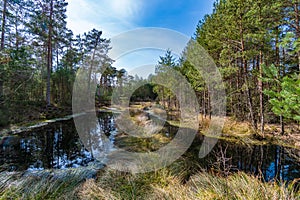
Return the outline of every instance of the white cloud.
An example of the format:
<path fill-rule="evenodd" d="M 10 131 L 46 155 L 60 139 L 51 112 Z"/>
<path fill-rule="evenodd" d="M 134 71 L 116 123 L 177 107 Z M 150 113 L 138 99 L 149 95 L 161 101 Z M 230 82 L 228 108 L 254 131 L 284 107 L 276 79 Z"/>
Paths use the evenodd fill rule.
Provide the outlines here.
<path fill-rule="evenodd" d="M 113 12 L 118 18 L 130 20 L 134 20 L 134 18 L 138 16 L 142 7 L 141 1 L 133 0 L 106 0 L 107 3 L 110 4 L 111 9 L 112 7 Z"/>
<path fill-rule="evenodd" d="M 125 32 L 131 30 L 132 30 L 138 27 L 136 24 L 142 19 L 142 14 L 145 8 L 142 2 L 146 1 L 134 0 L 68 0 L 69 4 L 67 12 L 68 18 L 68 27 L 76 34 L 81 34 L 95 28 L 103 31 L 103 37 L 108 38 L 112 38 L 111 45 L 113 48 L 110 52 L 110 57 L 116 60 L 116 61 L 113 65 L 118 68 L 125 68 L 130 71 L 142 65 L 143 77 L 147 74 L 155 72 L 153 67 L 157 62 L 159 56 L 164 54 L 165 50 L 170 48 L 173 52 L 180 54 L 185 46 L 189 38 L 175 31 L 169 31 L 164 29 L 158 30 L 154 28 L 138 29 L 132 32 Z M 125 53 L 124 57 L 117 59 L 124 53 Z M 133 50 L 135 52 L 129 52 Z"/>
<path fill-rule="evenodd" d="M 132 29 L 136 27 L 135 23 L 141 16 L 142 11 L 143 7 L 142 1 L 130 0 L 67 0 L 69 4 L 67 9 L 68 23 L 68 27 L 76 34 L 81 34 L 95 28 L 103 31 L 103 35 L 106 37 L 111 37 L 115 35 L 124 31 Z"/>
<path fill-rule="evenodd" d="M 137 74 L 145 78 L 151 73 L 154 73 L 155 66 L 159 59 L 159 57 L 165 54 L 167 49 L 170 49 L 176 58 L 179 58 L 182 52 L 186 46 L 190 38 L 187 36 L 175 31 L 169 29 L 155 28 L 141 28 L 125 32 L 115 37 L 111 38 L 111 44 L 113 48 L 109 53 L 109 56 L 116 61 L 113 65 L 117 68 L 125 68 L 132 75 Z"/>

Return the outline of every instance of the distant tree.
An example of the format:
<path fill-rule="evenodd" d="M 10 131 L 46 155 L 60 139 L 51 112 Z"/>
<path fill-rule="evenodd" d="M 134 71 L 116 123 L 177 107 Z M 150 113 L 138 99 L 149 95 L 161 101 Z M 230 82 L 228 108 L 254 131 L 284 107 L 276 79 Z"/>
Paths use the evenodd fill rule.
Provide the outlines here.
<path fill-rule="evenodd" d="M 165 108 L 171 108 L 171 101 L 174 100 L 175 102 L 175 97 L 171 90 L 169 89 L 174 82 L 175 81 L 171 79 L 174 77 L 170 77 L 168 73 L 167 74 L 168 70 L 172 69 L 176 70 L 178 66 L 178 63 L 176 63 L 176 60 L 172 54 L 171 50 L 167 50 L 164 56 L 160 56 L 160 58 L 157 65 L 156 66 L 155 70 L 156 76 L 155 75 L 151 78 L 154 80 L 154 84 L 159 79 L 160 82 L 164 82 L 167 87 L 166 87 L 159 85 L 155 85 L 153 89 L 154 92 L 158 94 L 158 98 L 160 99 L 162 103 Z"/>

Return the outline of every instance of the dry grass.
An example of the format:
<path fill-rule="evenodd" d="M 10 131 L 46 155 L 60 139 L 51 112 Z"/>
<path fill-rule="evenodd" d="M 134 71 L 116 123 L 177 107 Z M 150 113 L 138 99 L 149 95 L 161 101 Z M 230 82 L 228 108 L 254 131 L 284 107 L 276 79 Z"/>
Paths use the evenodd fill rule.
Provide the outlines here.
<path fill-rule="evenodd" d="M 251 123 L 245 122 L 238 122 L 227 117 L 225 121 L 225 123 L 223 129 L 223 134 L 226 135 L 242 137 L 245 136 L 250 136 L 255 133 L 254 132 L 254 131 L 250 124 Z"/>
<path fill-rule="evenodd" d="M 50 175 L 46 173 L 38 176 L 25 176 L 15 173 L 1 173 L 0 178 L 0 199 L 62 199 L 77 199 L 88 200 L 92 199 L 109 200 L 121 200 L 140 199 L 159 200 L 163 199 L 168 200 L 193 200 L 197 199 L 210 200 L 220 199 L 229 200 L 233 199 L 240 200 L 248 200 L 257 199 L 268 200 L 272 199 L 277 200 L 300 200 L 300 192 L 294 190 L 296 181 L 289 184 L 267 183 L 263 182 L 258 178 L 241 172 L 224 177 L 205 172 L 199 172 L 195 174 L 185 183 L 186 174 L 185 166 L 180 162 L 168 167 L 152 172 L 141 174 L 132 174 L 123 172 L 113 171 L 108 169 L 99 171 L 96 179 L 86 179 L 88 171 L 79 171 L 75 170 L 58 176 Z"/>
<path fill-rule="evenodd" d="M 98 185 L 96 183 L 94 179 L 89 179 L 83 184 L 79 190 L 78 195 L 79 198 L 82 199 L 91 199 L 108 200 L 106 199 L 112 200 L 116 200 L 118 199 L 109 188 L 104 189 Z"/>
<path fill-rule="evenodd" d="M 161 200 L 193 200 L 197 199 L 202 200 L 216 200 L 214 199 L 227 200 L 235 199 L 238 200 L 251 200 L 255 199 L 270 200 L 272 199 L 277 200 L 300 200 L 300 193 L 293 191 L 294 183 L 288 185 L 284 184 L 269 183 L 265 183 L 253 176 L 248 175 L 244 173 L 239 173 L 228 176 L 227 178 L 213 175 L 204 172 L 200 172 L 193 176 L 191 178 L 187 183 L 183 184 L 181 175 L 174 176 L 169 173 L 167 173 L 165 169 L 156 173 L 135 175 L 125 174 L 110 171 L 101 175 L 97 181 L 93 180 L 88 180 L 81 188 L 79 193 L 80 199 L 138 199 Z"/>
<path fill-rule="evenodd" d="M 280 124 L 265 124 L 265 130 L 264 135 L 255 131 L 249 122 L 244 122 L 238 121 L 229 117 L 226 117 L 222 132 L 222 136 L 217 138 L 233 141 L 240 142 L 247 144 L 256 144 L 263 145 L 269 143 L 294 148 L 300 149 L 300 130 L 298 124 L 289 124 L 285 126 L 285 134 L 281 136 L 280 129 Z M 209 118 L 204 118 L 199 114 L 201 133 L 205 134 L 205 132 L 209 127 L 211 122 Z"/>
<path fill-rule="evenodd" d="M 10 173 L 8 172 L 4 172 L 0 173 L 0 200 L 15 199 L 30 200 L 34 199 L 38 200 L 43 199 L 78 199 L 77 196 L 78 191 L 77 188 L 85 181 L 86 177 L 90 177 L 92 172 L 93 173 L 91 169 L 79 168 L 81 169 L 57 170 L 53 172 L 48 170 L 31 173 L 29 172 L 24 174 L 17 172 Z"/>
<path fill-rule="evenodd" d="M 149 199 L 179 199 L 192 200 L 197 199 L 201 200 L 220 199 L 228 200 L 235 199 L 240 200 L 251 200 L 256 199 L 269 200 L 271 199 L 282 200 L 286 199 L 295 200 L 300 198 L 300 193 L 293 192 L 293 184 L 288 185 L 288 186 L 284 184 L 280 186 L 280 185 L 273 183 L 265 183 L 261 182 L 258 178 L 251 176 L 247 175 L 244 173 L 239 173 L 229 176 L 228 178 L 220 177 L 205 173 L 199 173 L 191 178 L 191 179 L 187 184 L 183 185 L 176 180 L 172 182 L 166 187 L 162 187 L 158 185 L 154 185 L 153 188 L 154 192 L 150 195 Z"/>

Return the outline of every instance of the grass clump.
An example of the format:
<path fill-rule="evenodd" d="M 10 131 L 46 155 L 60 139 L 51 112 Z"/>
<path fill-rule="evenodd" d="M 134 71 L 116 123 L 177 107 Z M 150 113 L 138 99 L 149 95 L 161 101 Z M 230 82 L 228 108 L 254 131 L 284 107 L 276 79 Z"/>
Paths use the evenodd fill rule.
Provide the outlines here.
<path fill-rule="evenodd" d="M 200 173 L 192 177 L 191 180 L 184 184 L 180 176 L 169 176 L 162 178 L 154 177 L 148 174 L 146 175 L 128 175 L 107 176 L 108 174 L 113 175 L 110 172 L 98 180 L 88 180 L 83 186 L 80 191 L 80 199 L 104 199 L 123 200 L 127 199 L 172 200 L 193 200 L 197 199 L 202 200 L 213 200 L 218 199 L 223 200 L 229 200 L 233 199 L 242 200 L 251 200 L 255 199 L 270 200 L 270 199 L 283 200 L 287 199 L 292 200 L 300 199 L 300 193 L 293 190 L 294 186 L 293 184 L 286 185 L 286 184 L 279 185 L 275 183 L 263 183 L 257 178 L 243 173 L 239 173 L 232 175 L 227 178 L 215 176 L 207 173 Z"/>
<path fill-rule="evenodd" d="M 295 189 L 296 181 L 289 183 L 263 182 L 257 177 L 241 172 L 232 174 L 226 177 L 206 172 L 198 172 L 188 178 L 181 162 L 174 165 L 152 172 L 141 174 L 135 174 L 113 171 L 108 169 L 98 174 L 98 179 L 86 181 L 79 189 L 79 195 L 80 199 L 102 199 L 125 200 L 129 199 L 170 200 L 193 200 L 197 199 L 202 200 L 229 200 L 233 199 L 240 200 L 248 200 L 257 199 L 268 200 L 270 199 L 283 200 L 287 199 L 292 200 L 300 200 L 300 192 Z"/>
<path fill-rule="evenodd" d="M 175 181 L 173 185 L 172 184 L 167 187 L 162 187 L 159 185 L 153 185 L 154 192 L 149 199 L 179 199 L 192 200 L 197 199 L 202 200 L 213 200 L 218 199 L 223 200 L 229 200 L 233 199 L 242 200 L 254 200 L 252 199 L 267 200 L 274 199 L 279 200 L 283 200 L 288 199 L 293 200 L 300 199 L 300 194 L 298 190 L 298 192 L 294 191 L 294 183 L 289 184 L 285 184 L 269 183 L 263 182 L 256 177 L 240 172 L 239 173 L 233 174 L 227 177 L 216 176 L 212 174 L 204 173 L 199 173 L 195 175 L 189 180 L 187 184 L 183 185 Z"/>
<path fill-rule="evenodd" d="M 238 200 L 247 200 L 258 199 L 267 200 L 271 199 L 282 200 L 300 200 L 300 191 L 295 189 L 297 180 L 291 183 L 263 182 L 257 177 L 241 172 L 236 173 L 226 176 L 200 171 L 193 173 L 190 171 L 197 171 L 190 168 L 191 164 L 182 158 L 171 165 L 153 172 L 134 174 L 112 170 L 107 168 L 97 172 L 97 176 L 91 179 L 90 170 L 74 169 L 61 174 L 57 173 L 53 174 L 48 172 L 42 173 L 37 176 L 29 175 L 23 175 L 19 173 L 0 173 L 0 199 L 76 199 L 89 200 L 93 199 L 108 200 L 142 200 L 146 199 L 153 200 L 193 200 L 197 199 L 202 200 L 229 200 L 233 199 Z"/>
<path fill-rule="evenodd" d="M 176 178 L 170 171 L 164 168 L 155 172 L 152 172 L 140 174 L 133 174 L 122 172 L 114 171 L 108 169 L 101 173 L 96 180 L 89 180 L 85 182 L 79 191 L 79 197 L 82 199 L 116 199 L 120 200 L 137 199 L 147 199 L 149 194 L 153 192 L 152 184 L 156 184 L 162 186 L 166 186 Z"/>
<path fill-rule="evenodd" d="M 2 172 L 0 175 L 0 200 L 13 199 L 31 200 L 50 199 L 78 199 L 77 194 L 77 190 L 78 186 L 84 182 L 86 177 L 90 176 L 90 170 L 76 169 L 71 169 L 73 170 L 58 171 L 54 173 L 45 170 L 45 171 L 24 174 L 17 172 Z"/>

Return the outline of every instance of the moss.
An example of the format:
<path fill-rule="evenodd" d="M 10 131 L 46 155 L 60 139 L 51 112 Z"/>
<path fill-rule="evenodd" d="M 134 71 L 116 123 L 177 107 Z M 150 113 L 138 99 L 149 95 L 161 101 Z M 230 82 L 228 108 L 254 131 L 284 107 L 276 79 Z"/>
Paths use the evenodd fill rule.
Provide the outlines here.
<path fill-rule="evenodd" d="M 160 134 L 156 134 L 152 136 L 154 137 L 148 138 L 143 138 L 133 137 L 126 135 L 121 136 L 123 137 L 117 137 L 114 144 L 120 148 L 127 150 L 125 151 L 142 152 L 146 152 L 153 151 L 157 150 L 166 144 L 172 139 L 164 136 Z"/>

